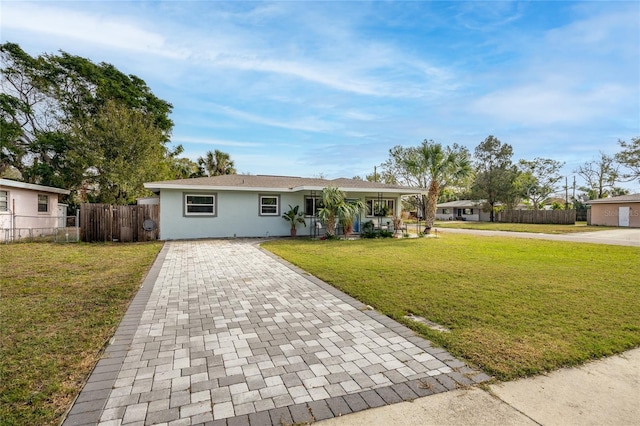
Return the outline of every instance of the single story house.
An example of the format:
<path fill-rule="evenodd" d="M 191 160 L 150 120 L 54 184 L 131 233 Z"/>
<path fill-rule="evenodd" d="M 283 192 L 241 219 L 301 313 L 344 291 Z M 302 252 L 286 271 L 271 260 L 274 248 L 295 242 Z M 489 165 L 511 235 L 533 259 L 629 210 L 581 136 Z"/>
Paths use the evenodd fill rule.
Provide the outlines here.
<path fill-rule="evenodd" d="M 65 189 L 33 184 L 6 179 L 0 179 L 0 241 L 6 241 L 34 236 L 33 231 L 38 235 L 55 233 L 55 228 L 65 227 L 66 217 L 66 205 L 58 203 L 59 195 L 67 195 L 71 192 Z"/>
<path fill-rule="evenodd" d="M 587 201 L 586 204 L 591 206 L 588 225 L 615 226 L 640 228 L 640 193 L 637 194 L 633 194 L 601 199 Z"/>
<path fill-rule="evenodd" d="M 401 215 L 401 196 L 420 193 L 418 189 L 359 180 L 342 178 L 333 180 L 282 176 L 250 175 L 224 175 L 216 176 L 145 183 L 145 187 L 159 196 L 160 208 L 160 240 L 205 238 L 289 236 L 291 225 L 281 217 L 290 207 L 298 206 L 306 219 L 306 228 L 302 225 L 298 226 L 299 235 L 313 235 L 321 225 L 315 217 L 320 207 L 321 191 L 328 186 L 338 187 L 345 193 L 348 200 L 362 200 L 368 209 L 355 219 L 354 233 L 360 232 L 361 224 L 369 220 L 388 226 L 387 222 L 392 223 L 392 217 Z M 379 216 L 384 210 L 386 217 Z"/>
<path fill-rule="evenodd" d="M 436 213 L 436 220 L 455 220 L 478 221 L 490 221 L 490 213 L 482 210 L 482 201 L 466 200 L 457 200 L 459 201 L 454 201 L 437 204 Z"/>

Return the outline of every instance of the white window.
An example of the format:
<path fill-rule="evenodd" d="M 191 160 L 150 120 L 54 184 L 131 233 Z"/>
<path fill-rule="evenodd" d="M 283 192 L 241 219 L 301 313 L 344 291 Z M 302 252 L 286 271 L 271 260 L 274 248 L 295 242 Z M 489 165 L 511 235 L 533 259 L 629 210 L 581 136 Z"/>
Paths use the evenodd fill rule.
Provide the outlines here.
<path fill-rule="evenodd" d="M 259 215 L 264 216 L 275 216 L 279 215 L 279 196 L 275 195 L 259 195 L 260 203 Z"/>
<path fill-rule="evenodd" d="M 8 211 L 9 203 L 9 195 L 8 191 L 0 191 L 0 212 L 6 212 Z"/>
<path fill-rule="evenodd" d="M 41 213 L 45 213 L 49 211 L 49 198 L 47 195 L 43 195 L 39 194 L 38 197 L 38 212 Z"/>
<path fill-rule="evenodd" d="M 185 216 L 216 216 L 216 194 L 184 194 L 185 207 L 184 212 Z"/>
<path fill-rule="evenodd" d="M 395 213 L 395 199 L 366 199 L 366 216 L 370 217 L 373 216 L 393 216 Z"/>

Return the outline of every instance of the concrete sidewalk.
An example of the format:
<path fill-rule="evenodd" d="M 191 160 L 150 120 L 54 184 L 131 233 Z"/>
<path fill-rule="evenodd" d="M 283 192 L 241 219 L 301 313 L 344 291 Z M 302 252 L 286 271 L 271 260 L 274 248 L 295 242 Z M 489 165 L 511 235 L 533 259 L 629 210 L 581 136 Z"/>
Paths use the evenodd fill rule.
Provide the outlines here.
<path fill-rule="evenodd" d="M 382 408 L 378 408 L 320 422 L 321 426 L 363 425 L 407 426 L 446 425 L 581 425 L 606 425 L 627 426 L 640 424 L 640 349 L 634 349 L 620 355 L 592 362 L 576 368 L 559 370 L 546 375 L 510 382 L 491 385 L 488 390 L 475 387 L 434 395 Z"/>

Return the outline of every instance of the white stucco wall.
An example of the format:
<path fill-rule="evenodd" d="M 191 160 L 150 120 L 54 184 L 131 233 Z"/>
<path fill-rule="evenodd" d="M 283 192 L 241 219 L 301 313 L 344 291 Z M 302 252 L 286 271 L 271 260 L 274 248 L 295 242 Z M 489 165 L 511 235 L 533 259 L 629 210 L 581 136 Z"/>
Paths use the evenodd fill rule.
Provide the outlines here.
<path fill-rule="evenodd" d="M 58 226 L 58 194 L 42 191 L 4 186 L 0 185 L 0 190 L 4 191 L 8 191 L 8 210 L 0 213 L 0 229 L 5 230 L 11 230 L 20 228 L 24 229 L 31 228 L 35 229 L 40 228 L 54 228 Z M 48 195 L 48 212 L 38 212 L 38 195 Z M 6 232 L 2 232 L 0 238 L 10 238 L 12 234 L 6 234 Z"/>
<path fill-rule="evenodd" d="M 311 194 L 302 192 L 280 194 L 271 192 L 227 191 L 193 191 L 173 189 L 162 189 L 160 197 L 160 240 L 182 239 L 285 236 L 290 236 L 290 223 L 282 219 L 282 214 L 289 210 L 289 206 L 300 206 L 300 212 L 304 210 L 305 197 Z M 186 193 L 190 194 L 205 193 L 217 193 L 217 216 L 184 216 L 184 197 Z M 280 195 L 279 212 L 278 216 L 259 216 L 259 195 Z M 298 228 L 298 235 L 310 235 L 310 219 L 306 217 L 307 223 L 307 228 L 300 224 Z M 364 200 L 376 194 L 352 194 L 346 193 L 347 198 Z M 385 194 L 385 198 L 395 198 L 396 215 L 400 214 L 399 194 L 391 195 Z M 361 221 L 365 222 L 373 218 L 366 218 L 363 213 Z"/>
<path fill-rule="evenodd" d="M 184 194 L 203 193 L 199 191 L 163 190 L 160 199 L 160 236 L 161 240 L 182 239 L 207 238 L 284 236 L 290 235 L 290 224 L 282 218 L 283 212 L 287 211 L 289 203 L 293 206 L 299 205 L 302 210 L 304 203 L 304 194 L 284 194 L 280 195 L 279 215 L 275 216 L 259 216 L 259 195 L 279 195 L 266 192 L 215 192 L 217 196 L 217 216 L 184 216 Z M 300 225 L 299 232 L 305 228 Z"/>

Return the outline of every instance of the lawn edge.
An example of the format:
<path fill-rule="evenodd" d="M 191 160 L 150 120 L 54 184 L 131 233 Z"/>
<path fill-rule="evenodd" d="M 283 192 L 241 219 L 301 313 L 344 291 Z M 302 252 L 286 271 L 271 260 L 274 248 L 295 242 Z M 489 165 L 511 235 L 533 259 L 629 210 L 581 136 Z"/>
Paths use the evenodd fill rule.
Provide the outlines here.
<path fill-rule="evenodd" d="M 162 247 L 145 273 L 145 276 L 135 294 L 131 299 L 121 320 L 115 332 L 105 343 L 98 353 L 98 360 L 82 382 L 80 390 L 61 417 L 57 425 L 71 425 L 98 424 L 103 409 L 107 402 L 110 391 L 118 375 L 141 318 L 152 292 L 167 254 L 169 245 L 164 241 Z M 94 380 L 94 374 L 101 377 Z M 87 410 L 88 406 L 93 409 Z"/>

